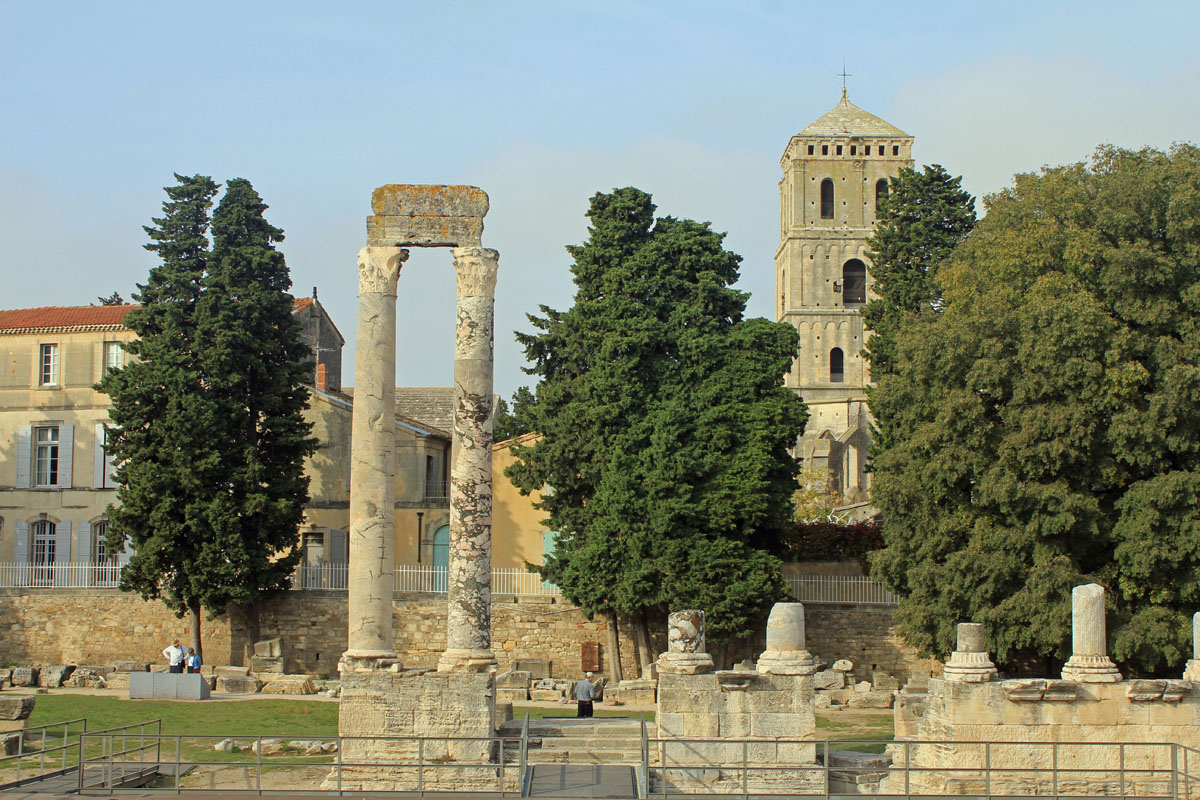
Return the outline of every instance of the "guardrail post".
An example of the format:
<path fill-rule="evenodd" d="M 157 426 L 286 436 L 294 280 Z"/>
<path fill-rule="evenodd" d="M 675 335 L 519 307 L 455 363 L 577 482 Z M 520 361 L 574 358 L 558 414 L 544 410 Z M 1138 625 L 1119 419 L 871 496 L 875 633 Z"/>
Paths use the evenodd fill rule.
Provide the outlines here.
<path fill-rule="evenodd" d="M 906 800 L 911 800 L 910 773 L 911 767 L 910 746 L 910 742 L 906 740 L 903 747 L 904 759 L 904 784 Z"/>
<path fill-rule="evenodd" d="M 1051 743 L 1052 749 L 1052 793 L 1054 800 L 1058 800 L 1059 792 L 1058 767 L 1058 743 Z"/>
<path fill-rule="evenodd" d="M 823 743 L 823 779 L 824 789 L 823 796 L 828 800 L 831 788 L 830 783 L 829 743 L 826 739 Z"/>
<path fill-rule="evenodd" d="M 1119 775 L 1120 785 L 1120 790 L 1119 795 L 1122 799 L 1126 797 L 1125 774 L 1125 746 L 1122 742 L 1119 746 L 1119 763 L 1120 771 Z"/>
<path fill-rule="evenodd" d="M 343 758 L 342 754 L 343 746 L 343 739 L 339 736 L 337 739 L 337 759 L 336 763 L 337 785 L 337 789 L 339 796 L 342 792 L 342 770 Z"/>
<path fill-rule="evenodd" d="M 425 738 L 421 737 L 418 741 L 418 792 L 423 795 L 424 747 Z"/>
<path fill-rule="evenodd" d="M 1178 796 L 1178 746 L 1175 744 L 1171 744 L 1171 755 L 1170 753 L 1171 767 L 1170 794 L 1173 800 L 1177 800 Z"/>
<path fill-rule="evenodd" d="M 742 746 L 742 792 L 743 798 L 748 798 L 748 779 L 747 775 L 748 767 L 748 742 L 743 739 Z"/>
<path fill-rule="evenodd" d="M 261 781 L 262 773 L 262 736 L 257 736 L 256 747 L 256 793 L 261 795 L 262 791 Z"/>
<path fill-rule="evenodd" d="M 181 758 L 182 736 L 177 734 L 176 739 L 175 779 L 175 787 L 177 795 L 181 793 Z"/>
<path fill-rule="evenodd" d="M 499 737 L 499 792 L 503 797 L 506 793 L 506 786 L 504 781 L 505 769 L 505 737 Z"/>
<path fill-rule="evenodd" d="M 990 742 L 985 742 L 985 763 L 984 767 L 985 773 L 985 794 L 989 799 L 992 793 L 991 788 L 991 771 Z"/>

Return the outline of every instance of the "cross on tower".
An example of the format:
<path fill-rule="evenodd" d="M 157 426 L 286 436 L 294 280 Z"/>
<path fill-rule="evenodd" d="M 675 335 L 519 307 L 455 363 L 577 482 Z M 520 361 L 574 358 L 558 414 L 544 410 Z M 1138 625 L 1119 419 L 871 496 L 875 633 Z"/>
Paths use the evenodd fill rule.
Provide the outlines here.
<path fill-rule="evenodd" d="M 845 58 L 843 58 L 843 68 L 842 72 L 837 74 L 838 76 L 842 78 L 843 84 L 843 97 L 845 97 L 847 93 L 846 82 L 846 78 L 853 76 L 846 72 Z"/>

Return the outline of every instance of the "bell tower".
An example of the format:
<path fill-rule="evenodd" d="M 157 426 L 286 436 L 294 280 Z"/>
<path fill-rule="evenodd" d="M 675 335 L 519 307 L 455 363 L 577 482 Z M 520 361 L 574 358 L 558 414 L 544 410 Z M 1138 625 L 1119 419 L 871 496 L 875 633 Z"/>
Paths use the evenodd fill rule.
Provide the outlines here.
<path fill-rule="evenodd" d="M 832 486 L 850 506 L 869 503 L 869 476 L 865 469 L 871 426 L 865 391 L 870 382 L 869 367 L 861 354 L 866 336 L 860 310 L 875 295 L 866 248 L 875 223 L 878 202 L 888 192 L 888 180 L 903 167 L 912 167 L 912 136 L 849 102 L 844 87 L 839 104 L 791 138 L 781 160 L 782 177 L 780 181 L 781 241 L 776 254 L 776 319 L 794 324 L 800 334 L 800 348 L 786 383 L 807 402 L 810 418 L 797 452 L 806 462 L 829 470 Z"/>

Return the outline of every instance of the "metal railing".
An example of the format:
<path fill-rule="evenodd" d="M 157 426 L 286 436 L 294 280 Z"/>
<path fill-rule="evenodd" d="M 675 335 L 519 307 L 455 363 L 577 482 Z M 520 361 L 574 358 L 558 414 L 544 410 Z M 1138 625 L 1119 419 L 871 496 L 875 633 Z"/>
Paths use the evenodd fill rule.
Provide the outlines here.
<path fill-rule="evenodd" d="M 811 798 L 949 796 L 1024 798 L 1105 797 L 1193 800 L 1200 796 L 1200 751 L 1172 743 L 1025 742 L 678 738 L 649 736 L 643 718 L 637 782 L 640 797 L 726 796 L 783 796 Z M 236 737 L 242 741 L 213 761 L 215 742 L 228 738 L 222 735 L 174 735 L 104 732 L 84 734 L 88 743 L 110 738 L 102 756 L 88 757 L 79 779 L 80 791 L 116 792 L 126 786 L 132 769 L 163 768 L 165 788 L 178 793 L 215 790 L 265 793 L 313 790 L 319 780 L 322 791 L 365 793 L 376 791 L 456 792 L 473 791 L 515 795 L 528 789 L 531 769 L 528 715 L 518 737 L 303 737 L 292 745 L 317 745 L 307 750 L 279 746 L 285 736 Z M 834 764 L 838 749 L 859 749 L 868 746 L 891 753 L 893 766 Z M 117 746 L 117 738 L 137 739 L 136 747 Z M 190 767 L 201 767 L 193 778 L 183 780 Z M 511 761 L 508 746 L 515 747 L 517 758 Z M 154 756 L 129 756 L 152 751 Z"/>
<path fill-rule="evenodd" d="M 791 595 L 798 602 L 814 604 L 834 604 L 895 605 L 899 602 L 899 596 L 889 591 L 882 585 L 864 576 L 794 575 L 786 577 Z"/>
<path fill-rule="evenodd" d="M 21 734 L 17 746 L 17 753 L 10 755 L 0 754 L 0 773 L 15 768 L 15 781 L 0 781 L 6 787 L 14 787 L 55 775 L 61 775 L 78 763 L 78 742 L 87 725 L 86 719 L 80 718 L 9 732 L 5 735 Z M 51 758 L 47 770 L 47 755 L 62 754 L 57 758 Z M 71 739 L 72 728 L 76 729 L 74 743 Z M 61 744 L 51 744 L 61 739 Z"/>
<path fill-rule="evenodd" d="M 450 482 L 446 480 L 425 480 L 424 497 L 425 501 L 446 502 L 449 498 L 449 492 Z"/>
<path fill-rule="evenodd" d="M 41 563 L 30 562 L 26 563 L 0 563 L 0 587 L 91 588 L 114 588 L 118 586 L 122 565 L 117 563 L 63 562 Z"/>
<path fill-rule="evenodd" d="M 84 733 L 79 738 L 79 762 L 77 789 L 81 792 L 87 789 L 119 786 L 132 781 L 136 782 L 150 774 L 159 772 L 161 759 L 162 721 L 158 719 Z"/>

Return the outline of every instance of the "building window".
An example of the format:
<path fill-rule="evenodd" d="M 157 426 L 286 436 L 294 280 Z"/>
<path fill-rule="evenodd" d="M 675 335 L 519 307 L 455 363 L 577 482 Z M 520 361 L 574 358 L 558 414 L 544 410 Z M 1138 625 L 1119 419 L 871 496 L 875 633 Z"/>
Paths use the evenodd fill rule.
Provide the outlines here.
<path fill-rule="evenodd" d="M 40 350 L 40 384 L 44 386 L 54 386 L 59 384 L 59 357 L 58 344 L 42 344 Z"/>
<path fill-rule="evenodd" d="M 865 147 L 864 145 L 864 155 L 870 156 L 871 152 L 871 147 L 870 145 L 866 145 Z"/>
<path fill-rule="evenodd" d="M 822 145 L 822 155 L 828 155 L 828 149 L 829 151 L 828 145 Z"/>
<path fill-rule="evenodd" d="M 92 550 L 92 561 L 96 564 L 103 564 L 109 561 L 111 557 L 108 551 L 106 540 L 108 524 L 108 521 L 101 521 L 92 526 L 93 539 Z"/>
<path fill-rule="evenodd" d="M 887 179 L 879 179 L 876 184 L 875 191 L 875 199 L 877 214 L 882 201 L 888 196 L 889 188 Z"/>
<path fill-rule="evenodd" d="M 851 149 L 850 154 L 853 155 L 857 155 L 857 146 L 855 145 L 851 145 Z"/>
<path fill-rule="evenodd" d="M 839 383 L 844 381 L 844 360 L 843 351 L 839 348 L 834 347 L 830 352 L 830 382 Z"/>
<path fill-rule="evenodd" d="M 860 306 L 866 302 L 866 268 L 864 262 L 858 259 L 851 259 L 843 265 L 843 305 L 847 307 Z"/>
<path fill-rule="evenodd" d="M 836 154 L 840 156 L 841 155 L 843 154 L 843 146 L 841 145 L 837 145 L 836 148 Z"/>
<path fill-rule="evenodd" d="M 31 563 L 38 566 L 45 566 L 53 564 L 56 559 L 56 523 L 46 520 L 42 520 L 33 524 Z"/>
<path fill-rule="evenodd" d="M 59 428 L 55 426 L 34 428 L 35 440 L 34 464 L 35 468 L 35 487 L 53 487 L 58 485 L 59 461 Z"/>
<path fill-rule="evenodd" d="M 105 375 L 111 369 L 121 369 L 124 365 L 124 356 L 123 347 L 121 342 L 110 341 L 104 343 L 104 369 Z"/>
<path fill-rule="evenodd" d="M 834 187 L 831 179 L 826 178 L 821 182 L 820 191 L 820 196 L 821 206 L 820 215 L 822 219 L 834 219 Z"/>
<path fill-rule="evenodd" d="M 893 146 L 893 156 L 898 156 L 899 154 L 899 147 L 897 146 Z"/>
<path fill-rule="evenodd" d="M 814 155 L 814 146 L 812 145 L 808 145 L 807 148 L 807 154 L 811 156 L 812 155 Z"/>

